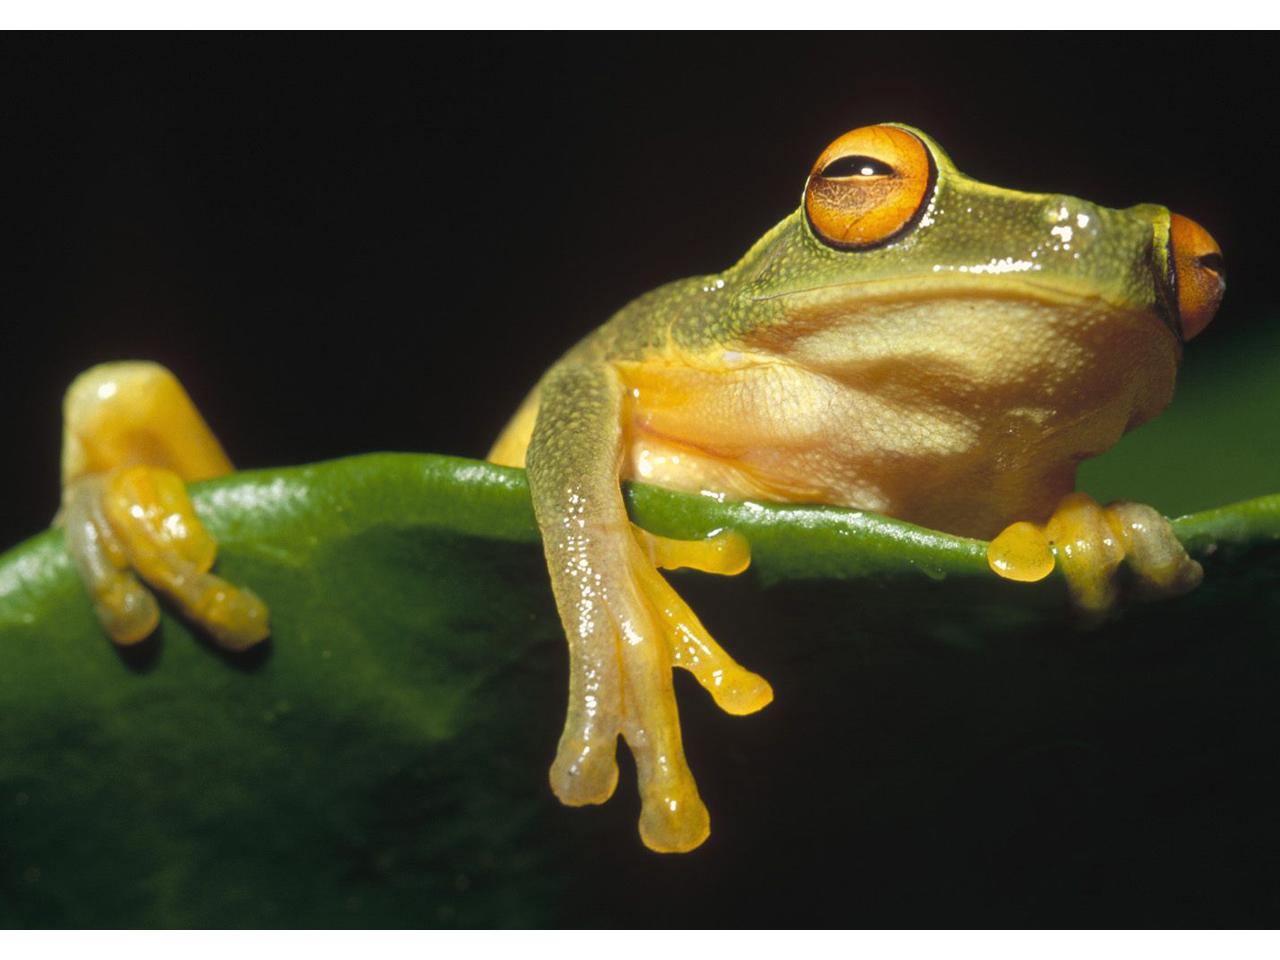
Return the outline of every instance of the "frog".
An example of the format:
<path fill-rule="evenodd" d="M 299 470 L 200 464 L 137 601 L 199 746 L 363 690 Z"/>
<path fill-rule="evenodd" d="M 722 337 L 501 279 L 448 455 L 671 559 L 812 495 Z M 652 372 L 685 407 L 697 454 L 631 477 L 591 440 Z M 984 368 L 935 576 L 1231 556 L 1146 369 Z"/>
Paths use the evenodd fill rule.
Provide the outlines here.
<path fill-rule="evenodd" d="M 664 539 L 631 523 L 621 487 L 629 480 L 732 500 L 840 505 L 983 541 L 993 577 L 1032 583 L 1061 568 L 1071 605 L 1085 624 L 1107 618 L 1131 597 L 1171 597 L 1195 588 L 1203 573 L 1155 509 L 1129 500 L 1103 506 L 1075 490 L 1076 467 L 1164 409 L 1171 400 L 1184 348 L 1215 316 L 1226 288 L 1222 249 L 1197 222 L 1152 203 L 1117 210 L 1062 194 L 1024 192 L 984 183 L 961 173 L 937 141 L 913 126 L 892 122 L 859 127 L 832 140 L 809 170 L 798 205 L 723 272 L 678 280 L 636 298 L 562 355 L 533 387 L 487 453 L 493 464 L 524 468 L 555 602 L 568 646 L 568 707 L 548 778 L 553 795 L 570 807 L 605 803 L 617 789 L 619 737 L 636 762 L 642 844 L 661 853 L 690 852 L 708 839 L 711 821 L 684 753 L 672 671 L 683 668 L 731 715 L 755 714 L 774 699 L 770 683 L 724 650 L 659 570 L 683 567 L 731 576 L 750 566 L 750 545 L 731 529 L 698 542 Z M 60 526 L 104 629 L 118 645 L 138 644 L 157 626 L 157 593 L 228 650 L 247 650 L 270 634 L 268 607 L 250 590 L 212 573 L 217 548 L 192 508 L 185 485 L 232 470 L 228 457 L 174 375 L 155 363 L 129 361 L 97 366 L 78 377 L 65 394 Z"/>

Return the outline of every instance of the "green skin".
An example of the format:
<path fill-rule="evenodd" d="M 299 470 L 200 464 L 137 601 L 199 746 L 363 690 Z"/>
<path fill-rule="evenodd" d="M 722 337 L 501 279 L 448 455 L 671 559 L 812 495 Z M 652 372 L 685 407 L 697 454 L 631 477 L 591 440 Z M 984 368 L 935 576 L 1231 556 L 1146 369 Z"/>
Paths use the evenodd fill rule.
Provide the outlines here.
<path fill-rule="evenodd" d="M 1117 211 L 1064 195 L 1025 193 L 988 185 L 963 175 L 937 143 L 921 131 L 901 124 L 888 124 L 914 133 L 930 150 L 938 175 L 930 207 L 933 224 L 916 226 L 887 244 L 860 252 L 834 249 L 816 237 L 801 206 L 759 239 L 736 265 L 719 275 L 693 277 L 669 283 L 632 301 L 567 355 L 561 363 L 605 362 L 615 359 L 641 359 L 671 342 L 691 350 L 734 342 L 760 328 L 786 322 L 787 316 L 775 299 L 801 291 L 882 282 L 896 289 L 945 286 L 951 275 L 934 271 L 935 264 L 951 269 L 1005 259 L 1017 261 L 1037 260 L 1034 283 L 1103 298 L 1118 305 L 1165 314 L 1169 210 L 1149 203 Z M 1071 212 L 1088 214 L 1100 228 L 1088 248 L 1072 250 L 1045 248 L 1046 229 L 1057 220 L 1047 216 L 1065 204 Z M 705 289 L 719 279 L 724 287 L 713 292 Z M 1008 283 L 1008 274 L 994 276 L 994 283 Z"/>
<path fill-rule="evenodd" d="M 921 140 L 931 155 L 936 180 L 919 216 L 889 242 L 864 250 L 836 250 L 817 236 L 802 207 L 773 228 L 724 274 L 676 281 L 630 303 L 552 366 L 530 399 L 538 414 L 525 455 L 533 501 L 571 654 L 570 714 L 550 778 L 557 795 L 570 804 L 602 802 L 613 790 L 615 739 L 620 731 L 636 755 L 643 798 L 641 834 L 655 849 L 686 849 L 699 843 L 703 825 L 667 815 L 664 790 L 686 773 L 677 730 L 661 731 L 648 705 L 671 700 L 670 661 L 635 659 L 653 631 L 654 616 L 631 571 L 636 555 L 618 482 L 635 474 L 637 442 L 648 431 L 691 452 L 685 469 L 655 478 L 661 484 L 746 498 L 764 489 L 772 499 L 813 499 L 874 510 L 957 533 L 989 537 L 1016 519 L 1043 521 L 1072 486 L 1078 461 L 1108 448 L 1127 429 L 1157 414 L 1170 400 L 1182 345 L 1172 320 L 1168 209 L 1150 204 L 1117 211 L 1061 195 L 1020 193 L 987 185 L 962 175 L 934 140 L 903 126 Z M 678 384 L 681 403 L 668 409 L 648 386 L 654 377 Z M 631 375 L 648 368 L 645 394 L 633 393 Z"/>
<path fill-rule="evenodd" d="M 705 358 L 709 350 L 751 350 L 753 340 L 785 331 L 799 308 L 831 315 L 831 328 L 853 341 L 860 302 L 905 304 L 919 323 L 933 317 L 945 329 L 947 312 L 964 299 L 995 297 L 1029 304 L 1047 328 L 1059 321 L 1065 304 L 1090 304 L 1100 322 L 1088 324 L 1090 366 L 1100 371 L 1120 343 L 1098 336 L 1098 327 L 1119 317 L 1141 316 L 1150 351 L 1117 364 L 1111 381 L 1141 377 L 1147 392 L 1118 403 L 1091 379 L 1076 386 L 1080 404 L 1062 403 L 1067 377 L 1042 368 L 1044 358 L 1029 350 L 1005 363 L 1001 386 L 1038 379 L 1048 402 L 1081 413 L 1109 413 L 1108 421 L 1070 451 L 1055 449 L 1049 456 L 1077 461 L 1108 449 L 1124 430 L 1153 417 L 1169 402 L 1182 347 L 1172 316 L 1168 258 L 1169 210 L 1157 204 L 1114 210 L 1063 195 L 1022 193 L 991 186 L 964 176 L 931 137 L 896 123 L 926 144 L 936 168 L 936 185 L 921 220 L 889 243 L 860 252 L 834 249 L 816 236 L 802 207 L 772 229 L 734 266 L 720 275 L 693 277 L 668 284 L 632 301 L 553 366 L 535 391 L 540 415 L 526 455 L 535 504 L 545 526 L 563 516 L 563 491 L 569 478 L 599 477 L 601 497 L 609 489 L 607 514 L 616 515 L 621 409 L 614 364 L 673 353 Z M 827 492 L 827 500 L 878 509 L 956 532 L 991 536 L 993 529 L 976 530 L 893 503 L 858 503 Z M 1040 354 L 1080 347 L 1081 332 L 1055 330 Z M 1010 504 L 1009 518 L 1044 512 L 1042 499 L 1022 497 Z M 1072 486 L 1043 476 L 1061 463 L 1036 471 L 1054 500 Z M 1016 268 L 1005 272 L 970 272 L 993 265 Z M 699 489 L 699 484 L 668 481 L 667 485 Z M 1061 243 L 1064 225 L 1075 242 Z M 982 333 L 989 338 L 1002 332 L 991 327 Z"/>

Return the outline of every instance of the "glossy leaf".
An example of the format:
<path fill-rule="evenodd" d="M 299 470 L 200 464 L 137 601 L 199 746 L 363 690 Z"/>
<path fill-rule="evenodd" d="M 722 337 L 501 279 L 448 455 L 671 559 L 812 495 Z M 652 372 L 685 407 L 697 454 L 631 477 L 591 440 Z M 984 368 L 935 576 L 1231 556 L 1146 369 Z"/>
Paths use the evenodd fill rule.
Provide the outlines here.
<path fill-rule="evenodd" d="M 753 545 L 753 571 L 733 580 L 677 573 L 680 588 L 733 652 L 774 681 L 779 703 L 750 719 L 719 716 L 691 684 L 679 685 L 688 749 L 713 815 L 713 839 L 691 858 L 659 858 L 638 846 L 631 773 L 603 808 L 572 811 L 553 802 L 544 776 L 558 733 L 567 668 L 521 472 L 457 458 L 382 454 L 290 469 L 244 473 L 198 486 L 194 501 L 221 544 L 220 571 L 259 590 L 274 610 L 274 636 L 266 648 L 240 657 L 221 654 L 169 617 L 153 641 L 122 655 L 101 637 L 55 531 L 41 535 L 0 558 L 0 923 L 15 925 L 506 925 L 713 922 L 700 911 L 716 907 L 725 922 L 810 922 L 850 907 L 828 881 L 812 875 L 814 830 L 830 856 L 857 857 L 867 868 L 842 889 L 880 897 L 908 883 L 901 858 L 920 845 L 919 823 L 938 824 L 939 789 L 948 813 L 996 824 L 960 787 L 976 765 L 1031 770 L 1031 783 L 1083 762 L 1092 778 L 1107 751 L 1078 733 L 1128 703 L 1121 686 L 1150 655 L 1164 660 L 1164 679 L 1211 660 L 1185 633 L 1225 604 L 1247 607 L 1275 565 L 1280 498 L 1272 497 L 1178 521 L 1181 534 L 1209 560 L 1209 581 L 1194 596 L 1145 610 L 1084 641 L 1064 621 L 1061 584 L 1009 585 L 988 575 L 981 545 L 856 511 L 725 503 L 638 486 L 628 492 L 635 519 L 660 534 L 692 538 L 724 526 L 742 531 Z M 1099 674 L 1100 650 L 1128 631 L 1119 673 Z M 809 877 L 780 887 L 752 867 Z M 1084 715 L 1066 708 L 1084 686 L 1095 702 Z M 932 852 L 939 879 L 964 862 Z M 1234 650 L 1224 668 L 1257 667 Z M 917 903 L 940 899 L 915 879 Z M 970 895 L 958 890 L 945 901 L 962 910 Z"/>

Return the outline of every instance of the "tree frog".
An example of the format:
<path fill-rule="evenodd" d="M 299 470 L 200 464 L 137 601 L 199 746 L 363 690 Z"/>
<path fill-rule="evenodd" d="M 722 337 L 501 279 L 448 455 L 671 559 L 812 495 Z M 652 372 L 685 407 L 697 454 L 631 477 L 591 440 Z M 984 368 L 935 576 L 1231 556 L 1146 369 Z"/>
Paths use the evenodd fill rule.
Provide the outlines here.
<path fill-rule="evenodd" d="M 657 569 L 676 565 L 734 574 L 750 562 L 746 545 L 731 532 L 698 544 L 663 540 L 631 525 L 619 487 L 626 478 L 729 498 L 837 504 L 875 511 L 957 534 L 990 539 L 988 558 L 994 574 L 1017 580 L 1037 580 L 1061 564 L 1074 605 L 1087 617 L 1103 617 L 1117 602 L 1120 564 L 1145 593 L 1168 596 L 1193 588 L 1202 574 L 1156 511 L 1131 502 L 1102 507 L 1073 490 L 1076 467 L 1169 404 L 1183 348 L 1213 317 L 1225 289 L 1221 250 L 1204 228 L 1158 205 L 1110 209 L 1064 195 L 1015 192 L 965 177 L 933 138 L 907 125 L 888 123 L 848 131 L 823 150 L 805 181 L 801 204 L 722 273 L 677 281 L 636 299 L 562 356 L 540 380 L 488 454 L 498 464 L 525 466 L 552 586 L 569 645 L 570 689 L 567 718 L 550 773 L 551 790 L 567 805 L 602 804 L 615 790 L 617 739 L 623 737 L 637 762 L 643 843 L 656 851 L 689 851 L 707 839 L 710 820 L 684 756 L 672 681 L 673 667 L 689 670 L 722 708 L 736 715 L 761 710 L 773 697 L 768 681 L 739 665 L 718 645 Z M 269 618 L 262 600 L 210 573 L 216 547 L 194 516 L 183 484 L 231 470 L 224 452 L 173 376 L 153 363 L 97 366 L 75 380 L 66 397 L 61 524 L 104 627 L 119 644 L 138 642 L 157 624 L 155 589 L 230 649 L 246 648 L 266 636 Z"/>

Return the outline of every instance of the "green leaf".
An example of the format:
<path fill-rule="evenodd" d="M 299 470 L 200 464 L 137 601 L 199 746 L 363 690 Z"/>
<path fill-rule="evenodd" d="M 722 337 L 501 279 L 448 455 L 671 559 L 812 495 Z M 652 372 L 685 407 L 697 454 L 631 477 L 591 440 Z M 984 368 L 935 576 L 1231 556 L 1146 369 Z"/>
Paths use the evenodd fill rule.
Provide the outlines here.
<path fill-rule="evenodd" d="M 712 841 L 686 859 L 649 855 L 636 838 L 633 774 L 606 807 L 572 811 L 554 802 L 545 781 L 563 710 L 567 665 L 522 472 L 450 457 L 382 453 L 304 467 L 243 473 L 196 486 L 192 497 L 221 546 L 219 572 L 258 591 L 273 609 L 272 641 L 244 656 L 223 655 L 170 616 L 143 647 L 121 654 L 103 638 L 54 530 L 0 557 L 0 923 L 9 925 L 362 926 L 616 924 L 880 922 L 874 904 L 896 893 L 964 912 L 990 900 L 964 882 L 974 840 L 1013 845 L 1031 810 L 1095 804 L 1100 783 L 1138 805 L 1149 790 L 1184 777 L 1187 747 L 1220 785 L 1231 757 L 1269 742 L 1275 719 L 1267 676 L 1280 662 L 1264 635 L 1241 630 L 1230 649 L 1199 642 L 1231 609 L 1235 625 L 1270 615 L 1280 527 L 1280 496 L 1267 497 L 1178 520 L 1179 536 L 1208 562 L 1206 584 L 1190 597 L 1141 609 L 1087 639 L 1070 628 L 1057 579 L 1032 586 L 1003 583 L 987 572 L 982 545 L 854 510 L 728 503 L 636 485 L 627 492 L 635 519 L 653 532 L 690 539 L 727 526 L 748 536 L 754 564 L 740 579 L 675 574 L 677 585 L 731 653 L 773 681 L 779 702 L 753 718 L 722 717 L 691 683 L 678 682 L 688 751 L 714 819 Z M 1120 754 L 1141 752 L 1153 780 L 1127 783 L 1104 733 L 1143 704 L 1174 739 L 1121 745 Z M 1072 849 L 1151 856 L 1148 846 L 1095 828 L 1054 826 Z M 812 837 L 821 835 L 828 855 L 867 873 L 836 888 L 812 874 Z M 1222 739 L 1223 703 L 1237 723 L 1268 734 Z M 1234 809 L 1228 839 L 1258 828 L 1250 810 Z M 1186 718 L 1203 717 L 1218 750 L 1206 763 L 1201 730 Z M 927 848 L 932 875 L 923 881 L 908 865 Z M 992 777 L 1009 796 L 1008 808 L 990 805 Z M 793 875 L 784 886 L 762 880 L 761 869 Z"/>

